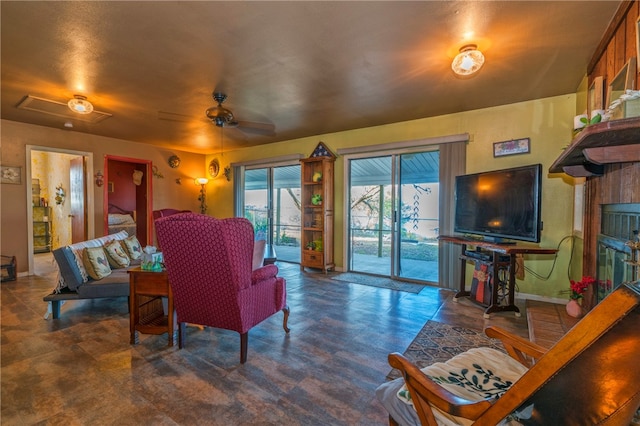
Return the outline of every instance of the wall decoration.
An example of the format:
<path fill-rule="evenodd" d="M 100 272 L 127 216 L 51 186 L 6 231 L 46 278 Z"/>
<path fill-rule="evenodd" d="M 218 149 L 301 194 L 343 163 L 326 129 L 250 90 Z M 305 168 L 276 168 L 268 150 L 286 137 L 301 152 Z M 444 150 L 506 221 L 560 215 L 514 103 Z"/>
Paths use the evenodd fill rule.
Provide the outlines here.
<path fill-rule="evenodd" d="M 138 186 L 141 185 L 143 176 L 143 172 L 140 170 L 134 170 L 132 174 L 133 183 Z"/>
<path fill-rule="evenodd" d="M 231 168 L 232 167 L 228 166 L 224 168 L 224 172 L 223 173 L 227 181 L 230 181 L 231 179 Z"/>
<path fill-rule="evenodd" d="M 21 184 L 21 167 L 15 166 L 1 166 L 0 173 L 1 183 L 16 184 Z"/>
<path fill-rule="evenodd" d="M 152 168 L 152 173 L 154 177 L 159 178 L 164 178 L 163 174 L 160 171 L 159 173 L 158 167 L 154 165 Z"/>
<path fill-rule="evenodd" d="M 181 161 L 179 157 L 177 155 L 173 155 L 168 159 L 168 163 L 171 168 L 175 168 L 179 167 Z"/>
<path fill-rule="evenodd" d="M 510 155 L 519 154 L 530 153 L 530 138 L 523 138 L 521 139 L 517 139 L 506 141 L 501 142 L 497 142 L 493 144 L 493 153 L 494 157 L 498 157 Z"/>
<path fill-rule="evenodd" d="M 588 116 L 591 116 L 591 112 L 595 110 L 600 110 L 604 109 L 604 79 L 601 75 L 594 78 L 594 79 L 588 90 Z"/>
<path fill-rule="evenodd" d="M 64 203 L 66 195 L 65 191 L 61 184 L 56 187 L 55 196 L 55 201 L 57 205 L 65 204 Z"/>
<path fill-rule="evenodd" d="M 114 182 L 110 181 L 112 182 L 108 182 L 108 191 L 109 193 L 113 193 L 115 192 L 114 189 Z"/>
<path fill-rule="evenodd" d="M 616 100 L 628 90 L 633 90 L 637 66 L 635 57 L 631 57 L 618 73 L 611 81 L 608 87 L 607 96 L 607 105 L 609 105 Z"/>
<path fill-rule="evenodd" d="M 213 178 L 217 177 L 217 176 L 219 172 L 219 164 L 217 159 L 213 159 L 209 164 L 208 171 L 209 175 Z"/>
<path fill-rule="evenodd" d="M 94 175 L 95 179 L 95 182 L 96 186 L 101 187 L 103 186 L 104 182 L 104 176 L 101 171 L 99 171 Z"/>
<path fill-rule="evenodd" d="M 335 158 L 335 156 L 329 149 L 322 141 L 320 141 L 312 153 L 310 157 L 310 158 L 321 157 L 326 157 Z"/>

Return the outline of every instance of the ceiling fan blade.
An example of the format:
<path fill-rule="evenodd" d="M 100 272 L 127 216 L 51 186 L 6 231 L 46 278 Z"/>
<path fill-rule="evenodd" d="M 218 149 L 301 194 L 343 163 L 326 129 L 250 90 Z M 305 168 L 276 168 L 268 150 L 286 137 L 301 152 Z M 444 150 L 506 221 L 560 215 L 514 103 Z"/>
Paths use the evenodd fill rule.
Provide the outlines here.
<path fill-rule="evenodd" d="M 237 121 L 238 125 L 238 129 L 242 131 L 247 133 L 251 133 L 266 136 L 276 136 L 275 125 L 271 123 L 267 123 L 244 121 L 241 120 Z"/>

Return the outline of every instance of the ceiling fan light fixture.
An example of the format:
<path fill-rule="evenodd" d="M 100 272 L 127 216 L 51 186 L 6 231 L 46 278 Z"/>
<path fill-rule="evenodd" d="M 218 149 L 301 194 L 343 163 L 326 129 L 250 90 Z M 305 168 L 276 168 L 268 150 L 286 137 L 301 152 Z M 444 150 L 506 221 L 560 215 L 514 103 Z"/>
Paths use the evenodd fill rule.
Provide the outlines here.
<path fill-rule="evenodd" d="M 90 114 L 93 110 L 93 105 L 89 102 L 85 96 L 79 95 L 74 95 L 74 98 L 68 101 L 67 106 L 73 111 L 80 114 Z"/>
<path fill-rule="evenodd" d="M 468 76 L 473 74 L 480 70 L 484 63 L 485 59 L 481 51 L 477 50 L 477 45 L 473 44 L 469 44 L 460 48 L 460 52 L 454 59 L 451 66 L 453 71 L 460 76 Z"/>

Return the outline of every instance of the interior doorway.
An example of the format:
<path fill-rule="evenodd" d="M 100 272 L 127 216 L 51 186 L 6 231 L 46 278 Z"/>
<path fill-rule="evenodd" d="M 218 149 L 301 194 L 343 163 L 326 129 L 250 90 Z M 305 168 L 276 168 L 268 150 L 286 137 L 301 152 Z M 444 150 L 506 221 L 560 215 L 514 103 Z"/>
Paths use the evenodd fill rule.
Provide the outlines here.
<path fill-rule="evenodd" d="M 103 191 L 104 197 L 104 235 L 112 234 L 124 230 L 130 235 L 136 235 L 141 244 L 146 245 L 152 244 L 152 162 L 148 160 L 106 155 L 104 169 L 104 184 L 107 188 Z"/>
<path fill-rule="evenodd" d="M 56 248 L 93 237 L 93 187 L 89 183 L 93 174 L 93 154 L 89 152 L 69 150 L 38 146 L 26 145 L 26 175 L 29 183 L 26 187 L 27 193 L 28 269 L 29 276 L 38 273 L 35 269 L 36 264 L 34 256 L 48 256 Z M 76 234 L 71 233 L 76 228 Z"/>

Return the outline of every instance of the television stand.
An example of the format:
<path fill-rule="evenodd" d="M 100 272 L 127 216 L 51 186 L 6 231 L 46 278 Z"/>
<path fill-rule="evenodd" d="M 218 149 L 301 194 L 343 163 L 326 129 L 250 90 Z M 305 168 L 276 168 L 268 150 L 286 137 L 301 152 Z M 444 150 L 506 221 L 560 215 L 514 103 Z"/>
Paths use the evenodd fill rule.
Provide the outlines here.
<path fill-rule="evenodd" d="M 510 311 L 515 312 L 516 318 L 521 316 L 519 308 L 514 303 L 515 294 L 516 258 L 518 254 L 555 254 L 557 249 L 548 249 L 526 244 L 508 244 L 496 243 L 455 236 L 438 236 L 439 240 L 457 244 L 462 246 L 461 265 L 461 275 L 459 289 L 453 298 L 454 302 L 463 297 L 470 297 L 472 292 L 465 289 L 466 279 L 465 275 L 467 261 L 472 261 L 477 265 L 486 265 L 490 276 L 489 280 L 491 289 L 490 301 L 488 304 L 480 303 L 485 309 L 483 318 L 490 318 L 490 313 Z M 473 250 L 467 250 L 467 245 L 473 246 L 491 254 L 490 259 L 473 257 L 469 255 Z"/>

